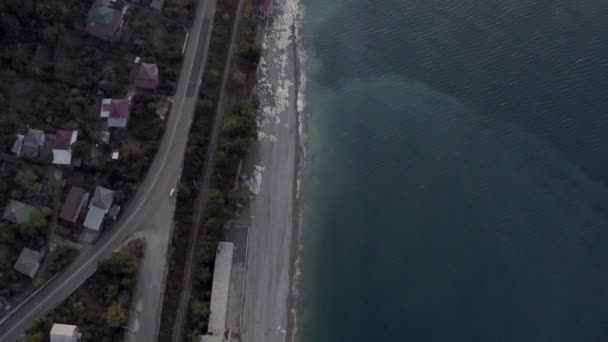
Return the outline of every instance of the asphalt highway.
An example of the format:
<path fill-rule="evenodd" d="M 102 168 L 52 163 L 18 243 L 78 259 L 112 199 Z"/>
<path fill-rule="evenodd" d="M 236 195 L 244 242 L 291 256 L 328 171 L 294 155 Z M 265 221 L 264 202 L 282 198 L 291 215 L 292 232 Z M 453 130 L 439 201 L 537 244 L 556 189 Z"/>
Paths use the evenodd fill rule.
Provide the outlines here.
<path fill-rule="evenodd" d="M 173 105 L 168 120 L 166 129 L 158 152 L 146 176 L 133 199 L 125 209 L 121 217 L 114 226 L 92 246 L 82 252 L 75 262 L 26 301 L 12 311 L 8 319 L 4 319 L 0 325 L 0 341 L 12 342 L 17 341 L 33 320 L 43 315 L 66 298 L 80 286 L 95 272 L 98 261 L 107 257 L 120 246 L 132 233 L 155 223 L 155 213 L 158 208 L 165 207 L 173 199 L 169 197 L 169 193 L 178 183 L 190 125 L 197 100 L 197 91 L 187 90 L 193 87 L 198 88 L 207 57 L 210 33 L 216 6 L 216 0 L 201 0 L 197 7 L 194 23 L 190 31 L 183 64 Z M 157 299 L 162 301 L 162 297 Z"/>

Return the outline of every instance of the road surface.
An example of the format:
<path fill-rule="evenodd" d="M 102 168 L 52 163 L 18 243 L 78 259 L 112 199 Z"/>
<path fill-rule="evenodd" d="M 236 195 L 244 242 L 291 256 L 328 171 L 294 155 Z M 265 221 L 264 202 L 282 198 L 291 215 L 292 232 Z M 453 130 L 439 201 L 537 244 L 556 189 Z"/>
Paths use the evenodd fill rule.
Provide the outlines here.
<path fill-rule="evenodd" d="M 111 254 L 128 237 L 137 230 L 154 224 L 154 213 L 160 208 L 167 207 L 170 190 L 176 187 L 179 178 L 190 125 L 197 99 L 199 81 L 202 76 L 206 59 L 212 20 L 215 12 L 215 0 L 200 0 L 193 26 L 190 33 L 176 94 L 167 125 L 159 150 L 135 196 L 118 221 L 93 247 L 83 251 L 75 262 L 22 305 L 15 310 L 9 319 L 2 321 L 0 325 L 0 341 L 13 342 L 26 330 L 32 320 L 43 315 L 67 297 L 95 272 L 97 262 Z M 160 304 L 157 304 L 156 310 L 160 310 Z M 162 302 L 162 296 L 156 299 Z M 163 272 L 157 268 L 156 272 Z"/>
<path fill-rule="evenodd" d="M 224 113 L 224 95 L 230 73 L 230 68 L 232 57 L 234 53 L 239 23 L 243 14 L 244 0 L 239 0 L 237 7 L 236 15 L 232 29 L 228 52 L 224 65 L 224 69 L 218 97 L 218 105 L 215 112 L 209 146 L 207 150 L 206 162 L 201 181 L 201 186 L 194 205 L 193 216 L 193 226 L 184 274 L 184 278 L 183 282 L 184 286 L 180 294 L 180 299 L 175 319 L 171 341 L 176 342 L 182 341 L 183 337 L 186 319 L 187 319 L 192 286 L 192 277 L 195 265 L 196 251 L 197 244 L 202 217 L 205 211 L 206 204 L 211 176 L 214 169 L 214 156 L 219 134 L 219 129 Z"/>
<path fill-rule="evenodd" d="M 297 9 L 292 6 L 293 2 L 288 0 L 284 2 L 276 2 L 272 21 L 265 31 L 262 63 L 260 69 L 259 93 L 262 125 L 256 150 L 250 162 L 261 174 L 261 183 L 251 184 L 255 194 L 250 205 L 250 223 L 246 264 L 244 299 L 241 330 L 243 342 L 282 342 L 287 340 L 288 304 L 291 283 L 290 274 L 294 228 L 294 210 L 297 154 L 298 144 L 298 129 L 296 95 L 296 80 L 294 39 L 292 31 Z"/>

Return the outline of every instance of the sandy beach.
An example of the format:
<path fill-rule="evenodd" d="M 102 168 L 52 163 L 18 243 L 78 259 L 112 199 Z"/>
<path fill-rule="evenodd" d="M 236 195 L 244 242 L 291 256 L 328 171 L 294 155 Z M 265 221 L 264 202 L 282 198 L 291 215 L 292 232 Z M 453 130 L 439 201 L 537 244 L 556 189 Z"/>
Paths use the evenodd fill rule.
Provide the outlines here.
<path fill-rule="evenodd" d="M 291 340 L 295 312 L 291 307 L 294 266 L 298 243 L 298 216 L 297 201 L 299 165 L 302 156 L 300 144 L 300 126 L 298 112 L 298 97 L 300 81 L 295 33 L 299 12 L 299 1 L 289 0 L 284 2 L 275 2 L 272 17 L 267 20 L 263 36 L 263 52 L 260 68 L 257 95 L 260 101 L 260 109 L 258 121 L 259 140 L 244 167 L 247 179 L 246 183 L 254 194 L 249 209 L 242 213 L 239 223 L 248 227 L 246 260 L 242 314 L 240 321 L 242 341 L 253 342 L 279 342 Z"/>

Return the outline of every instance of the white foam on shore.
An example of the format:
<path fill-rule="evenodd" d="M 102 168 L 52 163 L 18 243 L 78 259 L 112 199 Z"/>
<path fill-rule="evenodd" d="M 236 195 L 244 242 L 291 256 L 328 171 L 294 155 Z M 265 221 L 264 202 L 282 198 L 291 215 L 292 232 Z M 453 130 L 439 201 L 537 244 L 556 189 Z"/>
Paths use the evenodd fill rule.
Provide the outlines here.
<path fill-rule="evenodd" d="M 262 181 L 262 172 L 263 172 L 265 168 L 264 167 L 260 165 L 256 165 L 254 168 L 253 174 L 251 178 L 245 180 L 244 182 L 245 186 L 247 186 L 251 193 L 255 195 L 259 195 L 260 193 Z"/>

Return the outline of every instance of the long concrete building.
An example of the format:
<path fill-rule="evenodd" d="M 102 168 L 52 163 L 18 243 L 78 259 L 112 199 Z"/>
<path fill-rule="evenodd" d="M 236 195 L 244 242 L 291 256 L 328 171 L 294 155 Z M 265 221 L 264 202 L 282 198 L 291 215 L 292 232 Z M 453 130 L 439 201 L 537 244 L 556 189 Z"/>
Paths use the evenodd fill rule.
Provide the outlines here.
<path fill-rule="evenodd" d="M 228 306 L 231 273 L 233 260 L 234 244 L 230 242 L 220 242 L 217 249 L 214 268 L 210 307 L 210 312 L 207 335 L 201 336 L 201 342 L 220 342 L 225 340 L 226 336 L 226 322 Z"/>

